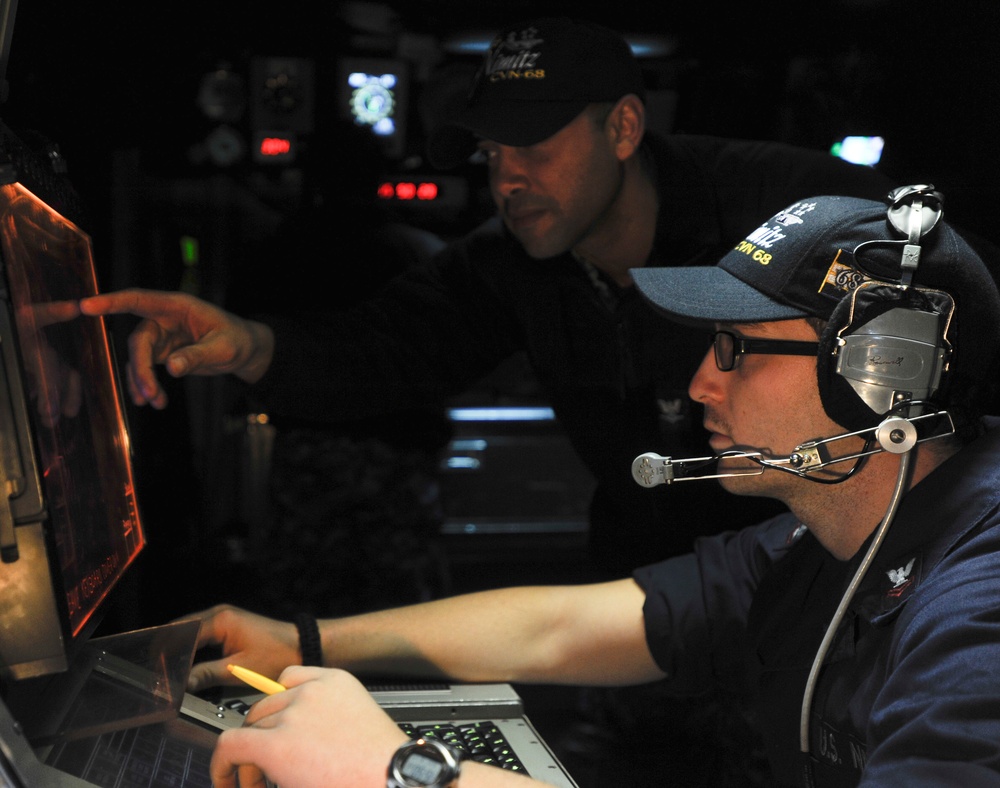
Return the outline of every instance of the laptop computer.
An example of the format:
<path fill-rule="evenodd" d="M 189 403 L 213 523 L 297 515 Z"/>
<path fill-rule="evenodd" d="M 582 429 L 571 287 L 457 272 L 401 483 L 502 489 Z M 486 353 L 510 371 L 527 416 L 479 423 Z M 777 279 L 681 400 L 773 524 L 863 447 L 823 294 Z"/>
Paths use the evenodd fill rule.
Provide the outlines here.
<path fill-rule="evenodd" d="M 67 682 L 74 687 L 73 698 L 57 705 L 56 719 L 44 724 L 28 721 L 35 740 L 28 747 L 22 725 L 6 730 L 0 725 L 0 750 L 22 753 L 22 769 L 37 775 L 29 785 L 94 786 L 101 788 L 144 788 L 163 785 L 178 788 L 210 788 L 209 765 L 216 736 L 225 729 L 241 726 L 251 705 L 263 695 L 230 688 L 212 700 L 185 693 L 176 694 L 178 671 L 164 665 L 178 664 L 175 647 L 149 662 L 121 658 L 122 649 L 103 650 L 104 642 L 140 638 L 146 643 L 179 642 L 179 637 L 193 637 L 198 627 L 189 622 L 91 641 L 84 680 Z M 372 697 L 409 736 L 434 736 L 465 750 L 466 756 L 525 774 L 558 788 L 578 787 L 526 716 L 522 699 L 509 684 L 457 684 L 446 682 L 392 682 L 367 682 Z M 3 737 L 16 737 L 19 741 L 9 742 Z M 150 653 L 145 645 L 138 650 Z"/>

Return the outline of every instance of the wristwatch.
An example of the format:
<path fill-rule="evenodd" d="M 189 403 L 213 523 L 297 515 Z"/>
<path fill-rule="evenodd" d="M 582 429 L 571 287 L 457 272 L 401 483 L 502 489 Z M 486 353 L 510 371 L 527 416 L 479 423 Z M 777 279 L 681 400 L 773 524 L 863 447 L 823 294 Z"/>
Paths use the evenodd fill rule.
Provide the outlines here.
<path fill-rule="evenodd" d="M 439 740 L 420 738 L 403 744 L 395 753 L 388 768 L 387 788 L 456 788 L 460 771 L 460 760 L 457 752 Z"/>

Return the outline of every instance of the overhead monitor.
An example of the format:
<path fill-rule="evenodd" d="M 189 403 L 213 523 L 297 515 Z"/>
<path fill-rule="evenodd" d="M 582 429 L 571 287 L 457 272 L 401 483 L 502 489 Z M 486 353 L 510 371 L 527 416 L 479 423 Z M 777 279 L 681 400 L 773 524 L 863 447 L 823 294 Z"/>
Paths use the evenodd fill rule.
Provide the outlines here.
<path fill-rule="evenodd" d="M 404 61 L 384 58 L 345 57 L 340 60 L 338 66 L 338 88 L 336 95 L 338 114 L 359 126 L 369 129 L 378 141 L 385 155 L 391 158 L 399 158 L 406 152 L 407 118 L 410 82 L 408 69 Z"/>

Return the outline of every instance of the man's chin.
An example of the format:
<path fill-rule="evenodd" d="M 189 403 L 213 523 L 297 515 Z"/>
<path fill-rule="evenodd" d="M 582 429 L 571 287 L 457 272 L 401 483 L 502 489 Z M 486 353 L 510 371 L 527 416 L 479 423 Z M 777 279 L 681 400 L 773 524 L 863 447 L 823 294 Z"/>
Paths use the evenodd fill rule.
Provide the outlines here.
<path fill-rule="evenodd" d="M 550 243 L 543 240 L 517 238 L 526 254 L 532 259 L 541 261 L 551 259 L 560 256 L 568 250 L 562 246 Z"/>
<path fill-rule="evenodd" d="M 760 482 L 760 477 L 755 475 L 742 475 L 721 478 L 718 480 L 722 488 L 729 493 L 743 497 L 774 497 L 762 488 Z"/>
<path fill-rule="evenodd" d="M 566 242 L 554 237 L 552 233 L 544 231 L 541 227 L 516 230 L 508 225 L 508 229 L 521 246 L 524 252 L 531 258 L 537 260 L 544 260 L 553 258 L 561 255 L 568 251 L 570 247 Z"/>

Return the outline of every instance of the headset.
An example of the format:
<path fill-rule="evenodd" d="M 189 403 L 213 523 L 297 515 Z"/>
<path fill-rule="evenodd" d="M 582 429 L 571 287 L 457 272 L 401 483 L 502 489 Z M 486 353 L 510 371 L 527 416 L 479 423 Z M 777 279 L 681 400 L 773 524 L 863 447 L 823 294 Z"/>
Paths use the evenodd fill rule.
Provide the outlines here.
<path fill-rule="evenodd" d="M 872 427 L 891 412 L 898 413 L 900 404 L 931 402 L 942 390 L 952 351 L 947 335 L 955 310 L 954 298 L 944 291 L 917 287 L 912 283 L 919 267 L 922 241 L 933 233 L 943 215 L 943 196 L 930 184 L 899 187 L 888 195 L 887 223 L 902 238 L 865 241 L 853 250 L 856 269 L 865 279 L 836 306 L 821 336 L 817 371 L 821 400 L 828 415 L 850 431 Z M 902 246 L 898 281 L 887 281 L 865 270 L 865 256 L 887 246 Z M 919 407 L 906 409 L 905 415 L 917 415 Z"/>

